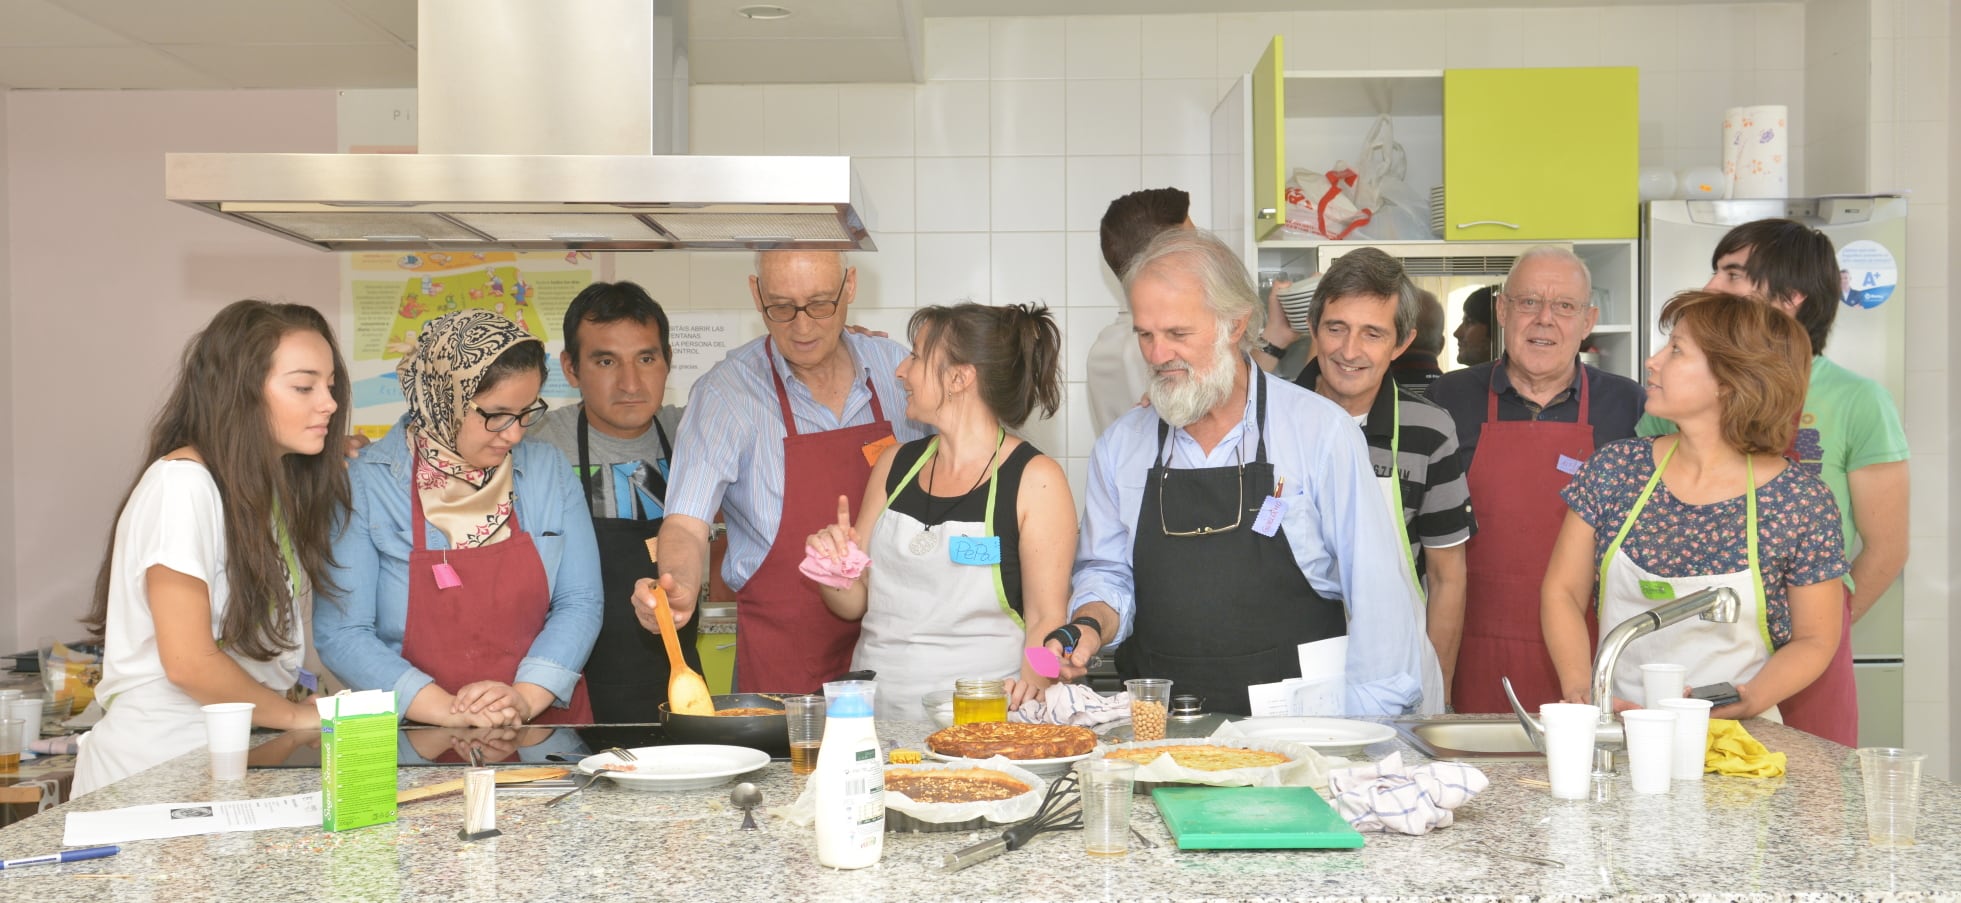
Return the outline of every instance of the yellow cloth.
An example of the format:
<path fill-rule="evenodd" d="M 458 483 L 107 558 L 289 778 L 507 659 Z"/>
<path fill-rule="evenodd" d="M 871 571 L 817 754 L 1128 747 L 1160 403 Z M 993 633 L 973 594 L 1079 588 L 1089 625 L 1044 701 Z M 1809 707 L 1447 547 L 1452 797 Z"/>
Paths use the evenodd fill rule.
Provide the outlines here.
<path fill-rule="evenodd" d="M 1705 756 L 1705 771 L 1723 775 L 1762 778 L 1782 777 L 1786 772 L 1787 756 L 1781 752 L 1772 752 L 1748 733 L 1737 720 L 1710 719 L 1708 744 Z"/>

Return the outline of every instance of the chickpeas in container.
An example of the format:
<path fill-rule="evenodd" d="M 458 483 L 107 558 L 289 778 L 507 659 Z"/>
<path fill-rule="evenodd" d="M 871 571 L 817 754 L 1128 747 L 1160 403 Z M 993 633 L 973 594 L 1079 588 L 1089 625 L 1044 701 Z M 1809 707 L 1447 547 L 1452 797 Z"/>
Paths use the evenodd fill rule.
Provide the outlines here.
<path fill-rule="evenodd" d="M 1142 678 L 1124 681 L 1130 697 L 1130 704 L 1133 738 L 1138 741 L 1164 740 L 1172 682 L 1168 679 Z"/>

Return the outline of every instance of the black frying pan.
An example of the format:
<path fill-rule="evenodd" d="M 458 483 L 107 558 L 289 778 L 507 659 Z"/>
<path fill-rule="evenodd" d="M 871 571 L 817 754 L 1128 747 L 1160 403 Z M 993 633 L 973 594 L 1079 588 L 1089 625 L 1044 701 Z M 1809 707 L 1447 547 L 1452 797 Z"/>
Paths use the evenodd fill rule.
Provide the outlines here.
<path fill-rule="evenodd" d="M 707 716 L 671 713 L 666 702 L 660 703 L 659 712 L 667 739 L 674 742 L 730 745 L 758 749 L 780 759 L 788 756 L 787 722 L 783 714 L 782 697 L 796 694 L 730 694 L 711 697 L 717 710 L 736 708 L 771 708 L 776 714 L 739 716 Z"/>

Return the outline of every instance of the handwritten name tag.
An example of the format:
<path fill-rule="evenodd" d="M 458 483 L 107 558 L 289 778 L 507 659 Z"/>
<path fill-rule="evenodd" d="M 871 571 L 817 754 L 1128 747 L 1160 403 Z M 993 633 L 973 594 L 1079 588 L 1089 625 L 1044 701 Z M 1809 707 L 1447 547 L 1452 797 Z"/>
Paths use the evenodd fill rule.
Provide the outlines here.
<path fill-rule="evenodd" d="M 1252 529 L 1260 535 L 1270 537 L 1274 536 L 1280 525 L 1287 507 L 1287 502 L 1278 496 L 1266 496 L 1263 501 Z"/>
<path fill-rule="evenodd" d="M 1560 454 L 1556 466 L 1558 470 L 1569 475 L 1577 474 L 1584 462 L 1566 455 Z"/>
<path fill-rule="evenodd" d="M 948 554 L 953 563 L 962 565 L 985 566 L 995 565 L 1001 562 L 1000 538 L 995 536 L 981 537 L 955 536 L 949 537 Z"/>

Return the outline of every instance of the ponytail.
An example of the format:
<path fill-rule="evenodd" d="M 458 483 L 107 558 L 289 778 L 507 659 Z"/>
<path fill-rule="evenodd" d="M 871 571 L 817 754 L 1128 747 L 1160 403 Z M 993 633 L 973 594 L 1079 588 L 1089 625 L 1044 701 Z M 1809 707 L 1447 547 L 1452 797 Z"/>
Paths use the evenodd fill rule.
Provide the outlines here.
<path fill-rule="evenodd" d="M 1047 418 L 1060 409 L 1062 394 L 1060 363 L 1062 341 L 1054 316 L 1046 306 L 1035 304 L 986 305 L 964 302 L 956 305 L 925 307 L 913 313 L 907 332 L 920 359 L 937 354 L 944 374 L 954 366 L 973 365 L 979 397 L 1001 423 L 1018 429 L 1039 408 Z"/>

